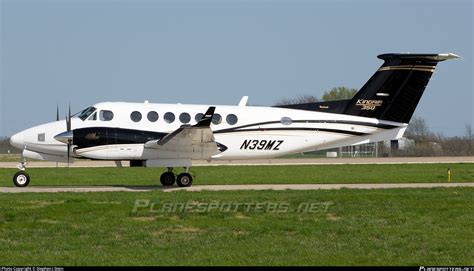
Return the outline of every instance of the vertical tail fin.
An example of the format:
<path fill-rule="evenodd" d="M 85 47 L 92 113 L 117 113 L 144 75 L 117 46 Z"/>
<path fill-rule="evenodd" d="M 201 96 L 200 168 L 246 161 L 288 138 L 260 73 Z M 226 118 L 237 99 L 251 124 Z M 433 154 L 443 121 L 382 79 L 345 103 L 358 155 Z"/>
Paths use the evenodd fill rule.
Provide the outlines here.
<path fill-rule="evenodd" d="M 384 54 L 377 56 L 385 62 L 368 81 L 346 105 L 342 113 L 346 114 L 379 119 L 397 122 L 405 123 L 409 122 L 424 91 L 438 63 L 445 60 L 460 57 L 450 53 L 448 54 Z"/>

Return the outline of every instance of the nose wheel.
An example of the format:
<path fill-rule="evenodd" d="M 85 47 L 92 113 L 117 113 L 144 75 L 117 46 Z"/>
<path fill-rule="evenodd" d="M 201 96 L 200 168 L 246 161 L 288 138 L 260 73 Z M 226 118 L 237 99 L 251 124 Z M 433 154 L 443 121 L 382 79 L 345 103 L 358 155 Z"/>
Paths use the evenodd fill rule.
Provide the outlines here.
<path fill-rule="evenodd" d="M 16 187 L 27 187 L 30 181 L 30 177 L 28 173 L 26 171 L 26 167 L 27 163 L 25 159 L 22 156 L 22 159 L 18 165 L 17 164 L 17 168 L 20 170 L 13 176 L 13 182 Z"/>
<path fill-rule="evenodd" d="M 13 178 L 13 182 L 16 187 L 25 187 L 29 184 L 30 180 L 30 176 L 23 170 L 21 170 L 16 173 Z"/>

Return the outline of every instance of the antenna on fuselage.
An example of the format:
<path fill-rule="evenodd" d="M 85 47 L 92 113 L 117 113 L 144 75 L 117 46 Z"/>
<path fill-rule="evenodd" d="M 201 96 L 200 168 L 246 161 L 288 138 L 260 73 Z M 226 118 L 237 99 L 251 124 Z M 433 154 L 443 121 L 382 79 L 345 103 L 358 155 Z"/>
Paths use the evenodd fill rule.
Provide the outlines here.
<path fill-rule="evenodd" d="M 247 106 L 248 98 L 248 96 L 243 96 L 238 104 L 238 106 Z"/>
<path fill-rule="evenodd" d="M 59 121 L 59 105 L 57 102 L 57 108 L 56 117 L 56 121 Z"/>

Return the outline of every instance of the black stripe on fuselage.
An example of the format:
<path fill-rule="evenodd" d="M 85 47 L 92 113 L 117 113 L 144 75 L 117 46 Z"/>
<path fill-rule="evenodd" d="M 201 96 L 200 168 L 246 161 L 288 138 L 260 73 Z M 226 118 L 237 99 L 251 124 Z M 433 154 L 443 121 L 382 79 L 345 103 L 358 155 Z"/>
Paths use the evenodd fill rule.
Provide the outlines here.
<path fill-rule="evenodd" d="M 354 135 L 358 136 L 367 135 L 367 133 L 343 130 L 335 129 L 318 128 L 296 127 L 285 127 L 281 128 L 259 128 L 243 129 L 228 131 L 215 131 L 214 134 L 236 133 L 242 132 L 246 132 L 261 131 L 259 132 L 268 131 L 307 131 L 322 132 L 326 132 L 342 134 Z"/>
<path fill-rule="evenodd" d="M 378 124 L 367 122 L 348 121 L 340 120 L 293 120 L 292 123 L 322 123 L 341 124 L 354 125 L 371 127 L 385 129 L 389 129 L 398 128 L 399 126 L 394 125 L 382 124 Z M 215 133 L 236 132 L 243 128 L 248 128 L 248 127 L 264 125 L 281 123 L 281 121 L 270 121 L 266 122 L 263 122 L 244 125 L 225 129 L 213 131 Z M 346 130 L 337 130 L 342 132 Z M 259 128 L 262 130 L 267 128 Z M 332 130 L 334 129 L 329 129 Z"/>
<path fill-rule="evenodd" d="M 73 143 L 78 149 L 104 145 L 131 144 L 136 144 L 145 143 L 152 140 L 160 140 L 170 133 L 119 128 L 107 127 L 88 127 L 74 130 L 74 138 Z M 242 132 L 265 131 L 305 131 L 326 132 L 353 135 L 358 136 L 367 135 L 367 133 L 358 132 L 340 129 L 319 128 L 297 127 L 248 128 L 249 127 L 280 123 L 280 121 L 269 121 L 250 124 L 224 129 L 214 131 L 215 134 L 220 134 Z M 396 128 L 400 126 L 382 124 L 377 124 L 365 122 L 330 120 L 293 120 L 293 123 L 322 123 L 343 124 L 365 126 L 386 129 Z"/>

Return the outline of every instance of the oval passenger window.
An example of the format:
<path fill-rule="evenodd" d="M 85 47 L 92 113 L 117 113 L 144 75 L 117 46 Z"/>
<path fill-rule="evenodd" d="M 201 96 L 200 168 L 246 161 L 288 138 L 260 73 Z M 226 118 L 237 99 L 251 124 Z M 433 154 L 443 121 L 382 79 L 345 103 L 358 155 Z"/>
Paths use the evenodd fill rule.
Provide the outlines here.
<path fill-rule="evenodd" d="M 167 112 L 166 114 L 165 112 L 164 118 L 165 122 L 170 123 L 174 122 L 175 118 L 175 115 L 171 112 Z"/>
<path fill-rule="evenodd" d="M 148 111 L 147 118 L 150 122 L 155 122 L 157 121 L 159 116 L 157 112 L 153 111 L 150 111 L 149 113 Z"/>
<path fill-rule="evenodd" d="M 131 120 L 135 122 L 139 122 L 142 118 L 142 117 L 141 113 L 137 111 L 133 111 L 130 116 Z"/>

